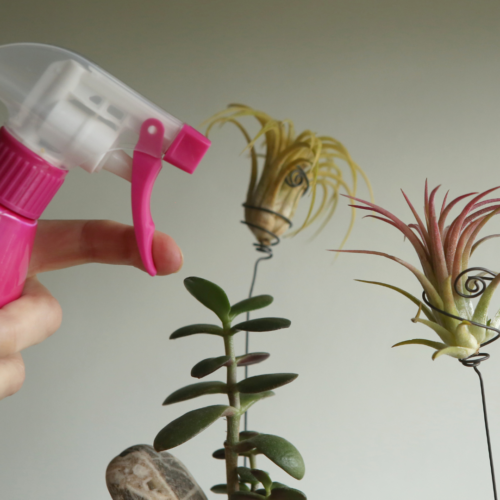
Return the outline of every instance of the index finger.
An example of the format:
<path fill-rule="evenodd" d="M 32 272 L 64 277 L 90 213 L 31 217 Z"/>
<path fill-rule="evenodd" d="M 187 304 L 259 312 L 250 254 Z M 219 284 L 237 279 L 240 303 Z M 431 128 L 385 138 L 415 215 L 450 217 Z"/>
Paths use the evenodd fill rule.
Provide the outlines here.
<path fill-rule="evenodd" d="M 29 277 L 41 272 L 60 269 L 87 263 L 101 263 L 119 265 L 130 265 L 145 270 L 140 256 L 135 237 L 134 227 L 111 221 L 82 220 L 78 221 L 43 221 L 39 222 L 29 269 Z M 181 268 L 183 260 L 182 253 L 173 238 L 156 230 L 154 235 L 152 248 L 153 258 L 159 275 L 166 275 L 177 272 Z"/>

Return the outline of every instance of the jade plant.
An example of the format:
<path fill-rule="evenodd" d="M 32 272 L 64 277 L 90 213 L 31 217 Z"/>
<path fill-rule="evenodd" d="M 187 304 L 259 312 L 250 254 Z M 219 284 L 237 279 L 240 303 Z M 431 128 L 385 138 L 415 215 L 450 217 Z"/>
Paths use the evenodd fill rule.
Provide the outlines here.
<path fill-rule="evenodd" d="M 221 338 L 224 345 L 224 354 L 218 357 L 205 359 L 196 364 L 191 371 L 191 377 L 201 379 L 221 369 L 226 371 L 225 381 L 211 381 L 199 382 L 180 388 L 168 396 L 163 404 L 168 405 L 211 394 L 227 394 L 228 404 L 211 405 L 191 411 L 172 421 L 158 433 L 153 444 L 157 451 L 169 450 L 189 440 L 207 428 L 220 418 L 227 418 L 227 436 L 223 447 L 213 453 L 213 458 L 226 460 L 226 482 L 212 487 L 213 492 L 228 495 L 229 500 L 305 500 L 306 496 L 298 490 L 272 480 L 268 473 L 258 468 L 256 464 L 257 455 L 264 455 L 295 479 L 302 479 L 305 472 L 304 462 L 299 452 L 290 442 L 279 436 L 251 431 L 240 431 L 240 420 L 252 405 L 275 394 L 273 390 L 293 381 L 298 375 L 291 373 L 277 373 L 254 376 L 238 381 L 238 367 L 252 365 L 266 360 L 270 354 L 263 352 L 256 352 L 239 355 L 235 353 L 234 338 L 238 332 L 265 332 L 288 328 L 291 322 L 285 318 L 266 317 L 233 323 L 239 315 L 263 308 L 271 304 L 274 299 L 269 295 L 258 295 L 231 305 L 226 294 L 218 285 L 199 277 L 190 277 L 183 281 L 189 293 L 217 316 L 221 324 L 195 324 L 179 328 L 170 335 L 171 340 L 199 334 L 207 334 Z M 240 464 L 239 457 L 246 457 L 249 462 L 249 468 Z"/>

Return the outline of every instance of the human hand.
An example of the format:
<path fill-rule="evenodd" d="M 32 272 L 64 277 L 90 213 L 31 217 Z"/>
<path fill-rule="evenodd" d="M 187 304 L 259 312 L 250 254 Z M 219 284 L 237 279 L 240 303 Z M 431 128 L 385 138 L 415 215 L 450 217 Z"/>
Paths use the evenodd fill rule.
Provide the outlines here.
<path fill-rule="evenodd" d="M 45 272 L 88 263 L 101 263 L 133 266 L 145 271 L 137 246 L 133 227 L 109 221 L 39 221 L 38 227 L 26 283 L 21 297 L 0 309 L 0 399 L 15 393 L 21 388 L 25 377 L 25 368 L 21 353 L 23 349 L 41 342 L 57 330 L 61 324 L 62 314 L 60 304 L 37 279 L 37 274 Z M 172 238 L 165 234 L 156 231 L 153 240 L 153 258 L 159 275 L 166 275 L 177 272 L 182 266 L 182 253 Z"/>

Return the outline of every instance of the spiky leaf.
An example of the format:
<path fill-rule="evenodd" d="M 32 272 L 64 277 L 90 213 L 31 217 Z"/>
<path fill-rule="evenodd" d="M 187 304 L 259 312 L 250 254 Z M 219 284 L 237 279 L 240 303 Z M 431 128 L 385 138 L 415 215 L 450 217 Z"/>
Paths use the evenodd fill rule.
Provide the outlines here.
<path fill-rule="evenodd" d="M 260 309 L 266 307 L 271 304 L 274 300 L 272 296 L 268 295 L 261 295 L 253 297 L 241 301 L 231 306 L 230 315 L 231 319 L 233 319 L 240 314 Z"/>
<path fill-rule="evenodd" d="M 157 452 L 168 450 L 173 448 L 189 440 L 204 430 L 221 417 L 235 414 L 236 409 L 230 406 L 224 405 L 214 405 L 191 411 L 185 414 L 171 422 L 159 432 L 154 441 L 154 447 Z"/>
<path fill-rule="evenodd" d="M 184 280 L 184 284 L 187 290 L 200 302 L 206 307 L 214 312 L 222 322 L 228 321 L 231 308 L 227 295 L 219 286 L 207 280 L 197 277 L 189 277 Z"/>
<path fill-rule="evenodd" d="M 270 354 L 265 352 L 253 352 L 255 353 L 250 353 L 236 357 L 237 366 L 248 366 L 262 362 L 269 358 Z"/>
<path fill-rule="evenodd" d="M 231 358 L 230 356 L 219 356 L 221 357 L 209 358 L 205 359 L 201 361 L 194 366 L 191 371 L 191 376 L 197 378 L 202 378 L 214 372 L 220 368 L 224 366 L 228 366 L 230 364 Z"/>
<path fill-rule="evenodd" d="M 242 393 L 246 394 L 253 393 L 258 393 L 271 390 L 280 387 L 289 383 L 296 379 L 299 375 L 290 373 L 279 373 L 275 374 L 267 374 L 250 377 L 241 381 L 237 384 L 238 390 Z"/>
<path fill-rule="evenodd" d="M 274 488 L 267 500 L 307 500 L 305 494 L 298 490 L 290 488 Z"/>
<path fill-rule="evenodd" d="M 227 394 L 227 386 L 225 383 L 218 381 L 210 381 L 208 382 L 202 382 L 189 385 L 179 389 L 170 394 L 163 403 L 163 405 L 168 405 L 195 398 L 201 396 L 211 394 Z"/>
<path fill-rule="evenodd" d="M 253 445 L 259 452 L 263 454 L 290 475 L 296 479 L 302 479 L 305 473 L 305 467 L 303 459 L 298 450 L 288 441 L 278 436 L 266 434 L 259 434 L 259 435 L 242 442 L 235 447 L 237 452 L 242 445 L 250 446 Z"/>
<path fill-rule="evenodd" d="M 275 393 L 271 391 L 262 392 L 253 394 L 240 394 L 240 411 L 243 413 L 247 411 L 251 406 L 262 399 L 270 397 L 275 395 Z"/>
<path fill-rule="evenodd" d="M 425 339 L 414 339 L 410 340 L 404 341 L 393 345 L 392 347 L 400 346 L 405 345 L 410 345 L 414 344 L 423 345 L 439 350 L 445 348 L 446 346 L 445 344 Z"/>
<path fill-rule="evenodd" d="M 175 331 L 170 335 L 170 339 L 175 339 L 192 335 L 197 334 L 203 333 L 215 335 L 222 336 L 224 333 L 222 328 L 216 325 L 208 324 L 193 324 L 180 328 Z"/>
<path fill-rule="evenodd" d="M 283 318 L 267 317 L 269 318 L 260 318 L 242 322 L 236 325 L 231 329 L 234 331 L 241 331 L 258 332 L 273 331 L 285 328 L 287 328 L 291 325 L 291 321 L 287 319 Z"/>

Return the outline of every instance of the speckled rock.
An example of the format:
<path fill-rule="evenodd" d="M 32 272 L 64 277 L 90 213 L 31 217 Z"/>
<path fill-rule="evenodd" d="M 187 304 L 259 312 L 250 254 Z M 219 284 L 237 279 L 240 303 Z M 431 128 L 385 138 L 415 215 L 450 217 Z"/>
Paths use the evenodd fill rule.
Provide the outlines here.
<path fill-rule="evenodd" d="M 107 486 L 113 500 L 207 500 L 207 498 L 187 469 L 179 460 L 169 453 L 165 452 L 158 453 L 150 445 L 137 445 L 129 448 L 113 459 L 108 466 L 106 473 Z"/>

